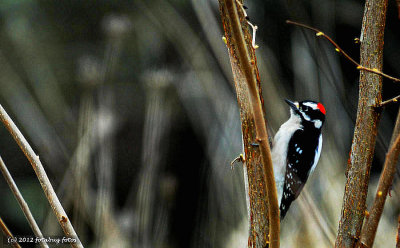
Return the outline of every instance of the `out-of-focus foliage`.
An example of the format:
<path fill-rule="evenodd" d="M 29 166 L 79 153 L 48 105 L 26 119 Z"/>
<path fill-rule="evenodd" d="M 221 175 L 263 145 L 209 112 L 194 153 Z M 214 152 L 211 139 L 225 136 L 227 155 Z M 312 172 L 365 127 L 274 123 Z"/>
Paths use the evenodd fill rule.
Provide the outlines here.
<path fill-rule="evenodd" d="M 245 247 L 247 243 L 247 215 L 242 168 L 238 164 L 233 172 L 228 165 L 242 151 L 240 122 L 226 46 L 221 40 L 222 32 L 217 0 L 167 1 L 54 1 L 26 0 L 22 1 L 1 1 L 0 6 L 0 101 L 38 153 L 85 247 Z M 359 48 L 352 40 L 360 34 L 363 7 L 361 2 L 353 0 L 331 1 L 260 1 L 246 1 L 251 22 L 259 26 L 256 42 L 260 47 L 257 54 L 269 124 L 275 131 L 290 113 L 282 98 L 320 100 L 327 108 L 327 121 L 324 131 L 324 145 L 320 162 L 299 200 L 293 204 L 282 226 L 282 247 L 331 247 L 335 238 L 339 219 L 345 180 L 344 172 L 351 141 L 356 111 L 358 87 L 358 73 L 354 66 L 336 53 L 333 47 L 310 32 L 285 24 L 286 18 L 304 22 L 319 28 L 332 37 L 357 60 Z M 0 153 L 29 204 L 45 236 L 62 234 L 46 201 L 32 169 L 4 127 L 0 132 Z M 390 1 L 385 36 L 384 73 L 400 76 L 400 33 L 395 4 Z M 15 235 L 32 235 L 31 230 L 4 180 L 0 180 L 0 214 Z M 394 247 L 396 218 L 399 213 L 399 183 L 396 177 L 391 198 L 387 202 L 375 243 L 382 247 Z M 372 196 L 389 142 L 397 106 L 391 106 L 384 111 L 377 145 L 370 190 Z M 384 99 L 400 94 L 398 85 L 384 79 Z"/>

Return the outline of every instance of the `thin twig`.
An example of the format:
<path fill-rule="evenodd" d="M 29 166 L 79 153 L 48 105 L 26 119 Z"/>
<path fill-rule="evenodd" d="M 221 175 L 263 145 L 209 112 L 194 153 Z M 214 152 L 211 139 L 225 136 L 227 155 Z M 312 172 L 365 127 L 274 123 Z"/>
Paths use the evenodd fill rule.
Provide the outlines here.
<path fill-rule="evenodd" d="M 352 58 L 341 48 L 339 46 L 335 41 L 323 32 L 316 28 L 300 23 L 288 20 L 287 19 L 286 23 L 302 27 L 313 31 L 316 32 L 316 36 L 320 36 L 323 37 L 329 41 L 336 49 L 336 51 L 342 54 L 351 62 L 355 65 L 358 70 L 362 70 L 370 72 L 375 74 L 380 75 L 396 82 L 400 82 L 400 79 L 391 76 L 386 74 L 375 68 L 371 68 L 365 67 L 361 65 Z"/>
<path fill-rule="evenodd" d="M 71 247 L 75 247 L 84 248 L 80 241 L 73 227 L 56 194 L 40 160 L 33 150 L 30 145 L 17 127 L 0 104 L 0 118 L 3 123 L 30 162 L 36 174 L 44 192 L 56 216 L 58 221 L 67 237 L 70 237 L 76 240 L 76 242 L 71 242 Z"/>
<path fill-rule="evenodd" d="M 374 106 L 379 108 L 382 107 L 383 107 L 390 104 L 399 102 L 400 98 L 400 94 L 399 96 L 397 96 L 388 100 L 381 102 L 378 106 Z"/>
<path fill-rule="evenodd" d="M 3 160 L 0 155 L 0 169 L 3 175 L 11 190 L 18 202 L 28 222 L 32 229 L 34 234 L 42 240 L 44 240 L 43 237 L 42 233 L 33 216 L 30 210 L 28 205 L 24 199 L 11 175 L 8 170 Z M 47 248 L 49 247 L 45 241 L 41 242 L 40 241 L 40 246 L 43 247 Z"/>
<path fill-rule="evenodd" d="M 14 248 L 21 248 L 21 247 L 18 243 L 13 235 L 4 222 L 0 216 L 0 228 L 2 232 L 7 239 L 8 240 L 4 242 L 10 243 Z M 12 239 L 13 240 L 12 242 L 8 239 Z"/>
<path fill-rule="evenodd" d="M 369 216 L 366 220 L 362 229 L 361 234 L 361 244 L 367 247 L 372 247 L 375 237 L 379 222 L 383 211 L 386 198 L 392 184 L 395 173 L 399 155 L 400 153 L 400 139 L 399 130 L 394 130 L 392 135 L 397 135 L 393 144 L 391 144 L 389 151 L 386 156 L 383 170 L 380 177 L 377 190 L 373 204 L 369 212 Z M 396 123 L 395 127 L 400 128 L 399 123 Z"/>
<path fill-rule="evenodd" d="M 270 239 L 270 247 L 273 248 L 279 247 L 280 242 L 279 237 L 280 222 L 279 217 L 279 211 L 277 197 L 277 193 L 274 176 L 270 150 L 268 137 L 261 103 L 258 91 L 257 82 L 254 76 L 254 72 L 253 67 L 250 62 L 248 53 L 237 10 L 236 5 L 234 0 L 226 0 L 225 2 L 228 14 L 231 20 L 232 30 L 232 34 L 237 43 L 239 62 L 242 66 L 248 86 L 250 94 L 250 100 L 253 110 L 257 137 L 256 137 L 257 141 L 260 145 L 261 156 L 265 178 L 265 189 L 267 193 L 269 205 L 268 207 L 270 222 L 269 221 L 270 229 L 269 237 Z"/>

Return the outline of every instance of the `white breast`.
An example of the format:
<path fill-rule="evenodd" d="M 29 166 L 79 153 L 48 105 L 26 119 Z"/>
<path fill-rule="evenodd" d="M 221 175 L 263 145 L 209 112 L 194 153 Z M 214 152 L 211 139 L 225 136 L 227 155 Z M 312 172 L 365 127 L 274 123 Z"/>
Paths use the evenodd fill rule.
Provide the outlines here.
<path fill-rule="evenodd" d="M 291 118 L 283 124 L 281 126 L 274 138 L 273 146 L 271 154 L 274 170 L 274 175 L 276 183 L 277 190 L 278 196 L 278 205 L 280 205 L 281 200 L 282 196 L 286 170 L 286 162 L 287 156 L 288 146 L 290 139 L 295 131 L 303 128 L 300 123 L 300 118 L 295 115 L 291 115 Z"/>

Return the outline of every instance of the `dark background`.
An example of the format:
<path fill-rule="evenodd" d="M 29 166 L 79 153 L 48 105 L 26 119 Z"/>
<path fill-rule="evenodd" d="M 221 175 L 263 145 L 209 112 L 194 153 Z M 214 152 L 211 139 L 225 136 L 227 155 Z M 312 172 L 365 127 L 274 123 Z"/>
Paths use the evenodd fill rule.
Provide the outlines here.
<path fill-rule="evenodd" d="M 245 247 L 247 243 L 247 213 L 242 169 L 239 164 L 231 171 L 230 163 L 242 150 L 239 116 L 227 50 L 221 39 L 223 35 L 217 0 L 117 1 L 72 1 L 9 0 L 0 2 L 0 102 L 24 134 L 40 157 L 65 209 L 85 247 L 156 247 L 169 248 L 192 247 Z M 316 37 L 313 32 L 285 24 L 287 18 L 317 27 L 329 35 L 355 59 L 359 60 L 359 46 L 353 40 L 360 35 L 364 1 L 347 0 L 335 1 L 246 1 L 251 22 L 259 27 L 256 38 L 258 60 L 268 120 L 275 132 L 288 117 L 289 109 L 282 99 L 322 101 L 327 110 L 327 121 L 323 130 L 324 144 L 320 163 L 301 196 L 292 206 L 282 226 L 282 247 L 331 247 L 336 235 L 345 183 L 344 171 L 350 148 L 356 113 L 359 73 L 353 65 L 337 53 L 327 41 Z M 0 128 L 0 153 L 24 196 L 45 236 L 62 234 L 29 163 L 5 128 Z M 389 1 L 384 52 L 384 72 L 399 77 L 400 45 L 399 21 L 395 1 Z M 32 235 L 30 228 L 5 181 L 0 179 L 0 215 L 15 235 Z M 386 107 L 382 114 L 369 195 L 373 195 L 388 146 L 398 106 Z M 396 176 L 391 197 L 387 201 L 376 239 L 380 247 L 393 247 L 399 210 L 399 184 Z M 400 94 L 399 85 L 384 78 L 383 98 L 388 99 Z"/>

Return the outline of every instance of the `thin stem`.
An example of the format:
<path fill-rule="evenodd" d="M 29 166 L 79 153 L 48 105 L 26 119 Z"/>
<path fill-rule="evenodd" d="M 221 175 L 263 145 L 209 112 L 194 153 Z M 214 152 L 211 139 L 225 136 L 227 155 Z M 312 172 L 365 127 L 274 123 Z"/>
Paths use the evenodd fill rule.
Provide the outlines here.
<path fill-rule="evenodd" d="M 279 211 L 277 198 L 277 194 L 274 176 L 270 150 L 267 132 L 257 85 L 257 82 L 254 76 L 253 66 L 251 65 L 243 33 L 241 27 L 237 10 L 236 5 L 234 0 L 226 0 L 225 2 L 228 14 L 232 22 L 232 34 L 237 43 L 239 62 L 242 66 L 248 86 L 250 94 L 250 101 L 253 109 L 256 131 L 256 137 L 257 141 L 260 145 L 261 156 L 265 178 L 265 189 L 267 193 L 269 205 L 268 207 L 270 222 L 269 221 L 270 229 L 270 247 L 273 248 L 279 247 L 280 242 L 279 237 L 280 222 L 279 217 Z"/>
<path fill-rule="evenodd" d="M 397 96 L 388 100 L 382 102 L 377 106 L 374 107 L 383 107 L 390 104 L 395 103 L 397 103 L 400 99 L 400 95 L 398 96 Z"/>
<path fill-rule="evenodd" d="M 33 150 L 30 145 L 17 127 L 0 104 L 0 118 L 3 123 L 30 162 L 36 174 L 44 192 L 56 216 L 58 221 L 62 228 L 66 236 L 76 239 L 76 242 L 72 242 L 70 246 L 74 247 L 84 248 L 80 241 L 73 227 L 56 194 L 40 160 Z"/>
<path fill-rule="evenodd" d="M 18 202 L 20 206 L 35 235 L 43 240 L 43 236 L 41 231 L 34 218 L 30 210 L 28 205 L 24 199 L 11 175 L 8 170 L 3 160 L 0 155 L 0 169 L 11 190 Z M 40 246 L 43 247 L 47 248 L 49 247 L 45 241 L 41 242 L 40 241 Z"/>
<path fill-rule="evenodd" d="M 14 242 L 15 238 L 4 222 L 0 216 L 0 228 L 6 238 L 9 239 L 9 238 L 13 239 L 13 242 L 8 242 L 8 239 L 6 242 L 11 244 L 14 248 L 21 248 L 21 246 L 16 242 Z"/>
<path fill-rule="evenodd" d="M 342 54 L 351 62 L 355 65 L 358 70 L 362 70 L 370 72 L 375 74 L 380 75 L 396 82 L 400 82 L 400 79 L 391 76 L 386 74 L 375 68 L 371 68 L 365 67 L 361 65 L 352 58 L 341 48 L 339 46 L 335 41 L 323 32 L 316 28 L 300 23 L 288 20 L 287 19 L 286 23 L 302 27 L 313 31 L 317 33 L 315 35 L 323 37 L 329 41 L 336 49 L 336 51 Z"/>

